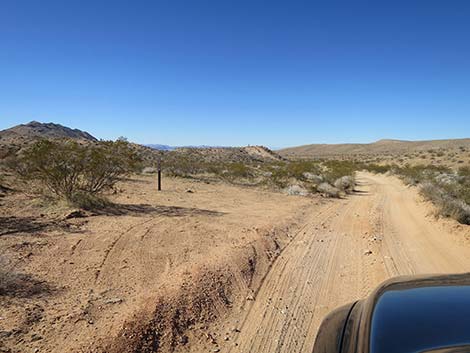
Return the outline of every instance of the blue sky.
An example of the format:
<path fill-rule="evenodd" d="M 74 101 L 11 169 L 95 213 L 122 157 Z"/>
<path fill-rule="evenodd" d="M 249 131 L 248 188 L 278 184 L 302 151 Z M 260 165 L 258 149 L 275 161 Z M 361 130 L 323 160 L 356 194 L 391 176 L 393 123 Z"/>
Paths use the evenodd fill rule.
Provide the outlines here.
<path fill-rule="evenodd" d="M 470 137 L 470 2 L 465 0 L 445 1 L 262 1 L 186 0 L 92 1 L 2 0 L 0 4 L 0 129 L 32 120 L 50 121 L 86 130 L 100 138 L 112 139 L 122 135 L 139 143 L 230 145 L 261 144 L 278 147 L 311 143 L 368 142 L 383 138 L 424 139 Z"/>

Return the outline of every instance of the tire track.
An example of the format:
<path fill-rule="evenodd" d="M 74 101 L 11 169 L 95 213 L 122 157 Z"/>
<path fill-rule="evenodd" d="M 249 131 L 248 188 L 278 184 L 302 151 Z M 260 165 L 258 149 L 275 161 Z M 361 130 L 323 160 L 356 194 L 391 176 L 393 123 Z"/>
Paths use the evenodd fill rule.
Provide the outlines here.
<path fill-rule="evenodd" d="M 144 226 L 144 225 L 149 223 L 155 220 L 155 216 L 142 222 L 139 222 L 129 227 L 124 231 L 119 234 L 104 251 L 104 255 L 102 260 L 95 272 L 95 283 L 97 283 L 100 277 L 102 270 L 106 263 L 111 253 L 115 248 L 118 242 L 127 234 L 138 227 Z"/>
<path fill-rule="evenodd" d="M 312 349 L 316 333 L 323 317 L 334 308 L 368 295 L 380 282 L 394 275 L 434 272 L 461 272 L 470 270 L 470 249 L 457 247 L 430 225 L 413 193 L 394 178 L 361 173 L 357 176 L 360 182 L 358 194 L 348 197 L 347 201 L 338 201 L 319 216 L 311 215 L 305 226 L 271 266 L 260 287 L 255 301 L 250 304 L 243 316 L 239 333 L 234 337 L 235 345 L 227 347 L 227 351 L 234 353 L 261 352 L 304 352 Z"/>

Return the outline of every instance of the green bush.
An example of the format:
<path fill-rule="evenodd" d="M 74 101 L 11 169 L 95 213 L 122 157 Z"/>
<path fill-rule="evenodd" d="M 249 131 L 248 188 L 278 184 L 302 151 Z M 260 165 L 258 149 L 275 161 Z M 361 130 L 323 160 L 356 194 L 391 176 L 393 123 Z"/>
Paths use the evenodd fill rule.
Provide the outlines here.
<path fill-rule="evenodd" d="M 392 165 L 380 165 L 372 163 L 371 164 L 367 164 L 363 166 L 363 169 L 375 173 L 381 173 L 383 174 L 392 171 L 393 167 Z"/>
<path fill-rule="evenodd" d="M 452 171 L 448 168 L 443 166 L 421 165 L 412 166 L 406 165 L 408 166 L 400 167 L 396 168 L 395 173 L 401 176 L 407 184 L 416 185 L 433 177 L 438 173 L 449 173 Z"/>
<path fill-rule="evenodd" d="M 242 163 L 231 163 L 225 166 L 225 170 L 223 172 L 225 177 L 228 177 L 229 179 L 246 178 L 251 178 L 253 175 L 250 168 L 246 165 Z"/>
<path fill-rule="evenodd" d="M 121 139 L 116 141 L 101 141 L 96 143 L 84 145 L 71 140 L 42 140 L 35 143 L 22 154 L 16 162 L 15 169 L 26 180 L 39 182 L 57 196 L 72 202 L 82 198 L 84 194 L 93 195 L 112 188 L 119 179 L 135 171 L 140 167 L 140 159 L 127 141 Z"/>
<path fill-rule="evenodd" d="M 345 176 L 353 176 L 357 170 L 361 169 L 362 165 L 355 161 L 351 161 L 345 160 L 346 161 L 334 160 L 330 160 L 322 162 L 326 168 L 326 172 L 323 173 L 325 178 L 329 183 L 333 185 L 339 179 Z"/>

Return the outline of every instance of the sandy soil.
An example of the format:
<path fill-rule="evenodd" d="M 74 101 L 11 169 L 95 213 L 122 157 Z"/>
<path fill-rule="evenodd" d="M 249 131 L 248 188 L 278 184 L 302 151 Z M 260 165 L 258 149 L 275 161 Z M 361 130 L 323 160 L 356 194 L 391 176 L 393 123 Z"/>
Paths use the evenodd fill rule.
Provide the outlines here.
<path fill-rule="evenodd" d="M 29 197 L 19 194 L 4 197 L 0 210 L 0 255 L 5 261 L 9 272 L 18 274 L 15 293 L 11 295 L 0 295 L 0 352 L 69 352 L 108 351 L 107 341 L 119 334 L 126 322 L 131 329 L 137 320 L 143 323 L 153 314 L 159 298 L 176 297 L 181 287 L 189 287 L 187 296 L 196 296 L 194 292 L 203 293 L 220 281 L 219 285 L 230 287 L 226 278 L 222 281 L 219 274 L 228 267 L 235 268 L 233 274 L 241 277 L 237 294 L 245 290 L 244 297 L 256 285 L 257 273 L 265 273 L 271 260 L 290 239 L 290 235 L 303 220 L 306 210 L 316 208 L 317 200 L 220 184 L 214 184 L 178 179 L 165 179 L 161 194 L 156 191 L 155 177 L 139 177 L 119 185 L 122 192 L 111 197 L 118 205 L 91 217 L 64 220 L 58 212 L 52 221 L 31 205 Z M 179 345 L 187 345 L 188 338 L 183 332 L 167 333 L 173 341 L 159 344 L 163 350 Z M 193 321 L 212 322 L 215 318 L 214 312 L 203 316 L 199 311 Z M 232 298 L 227 289 L 225 296 L 230 297 L 223 306 L 228 307 Z M 201 337 L 206 328 L 202 327 L 194 336 Z"/>
<path fill-rule="evenodd" d="M 470 246 L 468 242 L 469 230 L 450 221 L 437 221 L 431 216 L 432 206 L 421 201 L 415 190 L 407 188 L 396 178 L 359 173 L 359 192 L 319 214 L 312 214 L 305 228 L 285 250 L 275 263 L 262 285 L 255 300 L 240 308 L 233 320 L 239 320 L 236 332 L 231 334 L 230 341 L 222 350 L 233 352 L 309 352 L 313 346 L 316 333 L 322 318 L 335 307 L 366 296 L 382 281 L 390 277 L 404 274 L 465 272 L 470 270 Z"/>
<path fill-rule="evenodd" d="M 156 193 L 154 179 L 143 177 L 123 183 L 123 192 L 113 197 L 119 205 L 100 215 L 57 222 L 50 228 L 40 228 L 41 220 L 27 219 L 37 226 L 0 236 L 0 255 L 9 259 L 15 271 L 28 275 L 35 281 L 33 290 L 22 291 L 26 295 L 0 296 L 0 351 L 11 352 L 150 352 L 154 351 L 201 352 L 302 352 L 311 350 L 319 324 L 324 316 L 335 307 L 367 295 L 383 280 L 399 274 L 465 272 L 470 270 L 470 230 L 451 221 L 437 220 L 432 216 L 432 205 L 422 202 L 415 189 L 405 187 L 397 178 L 359 173 L 358 192 L 341 201 L 291 196 L 239 187 L 173 179 L 165 181 L 165 192 Z M 2 213 L 12 212 L 7 199 L 2 206 Z M 25 220 L 28 216 L 16 210 Z"/>

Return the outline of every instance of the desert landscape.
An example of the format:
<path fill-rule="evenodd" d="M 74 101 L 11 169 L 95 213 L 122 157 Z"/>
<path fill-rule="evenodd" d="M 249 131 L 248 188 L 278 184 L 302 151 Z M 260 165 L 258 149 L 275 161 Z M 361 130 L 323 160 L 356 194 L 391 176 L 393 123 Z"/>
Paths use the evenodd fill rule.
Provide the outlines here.
<path fill-rule="evenodd" d="M 330 145 L 319 148 L 302 147 L 276 151 L 260 146 L 236 147 L 187 147 L 170 150 L 159 150 L 121 140 L 107 143 L 83 131 L 54 124 L 31 122 L 0 132 L 0 143 L 2 150 L 0 188 L 0 351 L 5 353 L 34 352 L 303 352 L 311 350 L 320 322 L 335 307 L 367 296 L 382 281 L 397 275 L 436 273 L 470 272 L 470 213 L 468 203 L 468 140 L 431 141 L 402 143 L 394 141 L 351 147 Z M 117 155 L 112 163 L 122 164 L 125 158 L 135 157 L 139 162 L 114 179 L 112 184 L 96 193 L 82 185 L 79 195 L 60 193 L 57 185 L 44 183 L 48 176 L 40 171 L 53 171 L 64 163 L 74 166 L 77 161 L 64 153 L 89 153 L 82 158 L 107 153 L 107 148 Z M 443 152 L 442 163 L 417 164 L 414 159 L 401 162 L 397 159 L 404 154 L 436 153 Z M 35 150 L 48 147 L 48 169 L 37 165 Z M 157 190 L 157 164 L 162 164 L 162 191 Z M 96 170 L 81 166 L 86 173 L 107 171 L 102 165 Z M 462 164 L 444 157 L 455 153 Z M 77 178 L 86 181 L 87 173 Z"/>
<path fill-rule="evenodd" d="M 0 353 L 435 353 L 470 352 L 470 23 L 470 1 L 413 1 L 118 1 L 2 0 L 0 18 Z"/>

